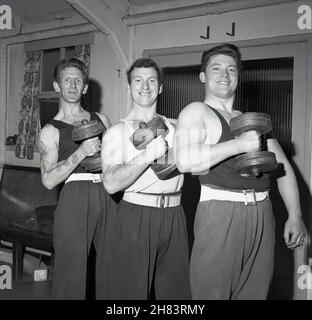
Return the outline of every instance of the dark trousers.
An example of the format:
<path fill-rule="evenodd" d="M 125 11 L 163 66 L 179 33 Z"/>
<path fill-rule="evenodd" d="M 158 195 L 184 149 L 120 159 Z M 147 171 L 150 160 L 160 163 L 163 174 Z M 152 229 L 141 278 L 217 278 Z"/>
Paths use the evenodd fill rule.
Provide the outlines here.
<path fill-rule="evenodd" d="M 196 214 L 194 226 L 195 238 L 192 252 L 190 269 L 192 294 L 193 299 L 203 299 L 207 300 L 214 299 L 266 299 L 274 267 L 275 224 L 270 199 L 260 202 L 256 205 L 245 205 L 241 202 L 220 201 L 213 200 L 199 203 Z"/>
<path fill-rule="evenodd" d="M 102 298 L 121 300 L 136 299 L 145 300 L 150 298 L 152 283 L 154 283 L 156 299 L 190 299 L 188 239 L 184 214 L 182 206 L 162 209 L 132 204 L 125 201 L 121 201 L 116 219 L 114 223 L 114 231 L 111 235 L 110 256 L 106 255 L 107 261 L 110 265 L 110 271 L 106 273 L 108 285 L 103 287 L 106 293 Z"/>
<path fill-rule="evenodd" d="M 105 239 L 105 225 L 107 214 L 113 207 L 113 203 L 110 197 L 105 190 L 102 183 L 95 183 L 88 181 L 79 181 L 65 184 L 61 192 L 59 201 L 54 216 L 54 231 L 53 238 L 55 255 L 53 281 L 53 295 L 54 299 L 86 299 L 86 281 L 88 254 L 93 240 L 96 251 Z M 105 272 L 101 265 L 101 260 L 96 260 L 96 273 Z"/>

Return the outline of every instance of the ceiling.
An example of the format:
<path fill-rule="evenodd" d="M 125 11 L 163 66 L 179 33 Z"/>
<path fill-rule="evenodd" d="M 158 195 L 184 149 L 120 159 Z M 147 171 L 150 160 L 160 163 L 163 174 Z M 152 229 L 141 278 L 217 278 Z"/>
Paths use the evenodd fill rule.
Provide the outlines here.
<path fill-rule="evenodd" d="M 9 5 L 12 9 L 13 17 L 17 17 L 21 18 L 21 22 L 25 26 L 47 23 L 64 20 L 69 18 L 81 16 L 76 10 L 75 10 L 64 0 L 5 0 L 5 4 Z M 118 4 L 118 2 L 124 6 L 122 7 L 129 8 L 127 13 L 140 13 L 188 6 L 191 5 L 212 2 L 220 2 L 225 0 L 149 0 L 115 0 Z M 107 0 L 99 0 L 104 3 Z"/>
<path fill-rule="evenodd" d="M 53 22 L 75 16 L 80 15 L 64 0 L 22 0 L 5 0 L 6 4 L 10 6 L 12 10 L 13 17 L 20 17 L 23 25 L 33 25 L 37 24 Z"/>
<path fill-rule="evenodd" d="M 5 4 L 11 6 L 13 17 L 20 19 L 22 29 L 33 30 L 47 24 L 53 25 L 60 24 L 71 24 L 75 22 L 77 24 L 86 22 L 86 19 L 68 3 L 72 0 L 4 0 Z M 135 17 L 146 14 L 151 15 L 158 11 L 162 17 L 165 10 L 172 12 L 184 10 L 189 11 L 195 5 L 204 5 L 208 3 L 215 4 L 226 3 L 231 9 L 235 4 L 239 3 L 240 10 L 244 7 L 253 6 L 256 4 L 261 5 L 261 0 L 179 0 L 95 0 L 89 2 L 82 0 L 87 6 L 92 6 L 92 3 L 99 1 L 108 8 L 111 6 L 116 6 L 122 9 L 123 16 L 131 17 Z M 285 2 L 289 2 L 292 0 L 272 0 L 272 2 L 264 1 L 267 4 L 271 4 Z"/>

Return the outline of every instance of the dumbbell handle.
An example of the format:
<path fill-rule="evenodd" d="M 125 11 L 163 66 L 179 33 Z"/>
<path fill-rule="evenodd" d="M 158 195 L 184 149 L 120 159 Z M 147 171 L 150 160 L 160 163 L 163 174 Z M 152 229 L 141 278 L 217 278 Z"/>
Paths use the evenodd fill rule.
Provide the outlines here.
<path fill-rule="evenodd" d="M 139 124 L 139 128 L 131 135 L 130 140 L 133 144 L 138 150 L 142 150 L 145 149 L 146 145 L 158 136 L 161 135 L 165 136 L 168 130 L 168 128 L 162 118 L 158 116 L 158 117 L 154 118 L 150 121 L 146 123 L 144 122 L 140 122 Z"/>
<path fill-rule="evenodd" d="M 262 173 L 261 172 L 260 168 L 254 168 L 251 170 L 253 175 L 257 177 L 258 176 Z"/>
<path fill-rule="evenodd" d="M 147 132 L 147 138 L 144 134 L 146 133 L 143 131 L 135 131 L 133 135 L 130 138 L 134 146 L 139 150 L 145 149 L 147 144 L 160 135 L 165 136 L 169 130 L 167 126 L 161 117 L 157 117 L 147 123 L 143 122 L 139 123 L 139 130 L 150 130 L 150 132 Z M 159 179 L 166 179 L 168 175 L 172 176 L 174 171 L 176 170 L 176 165 L 173 163 L 169 164 L 167 160 L 169 158 L 169 154 L 168 149 L 160 158 L 155 160 L 154 164 L 151 164 L 151 168 Z"/>
<path fill-rule="evenodd" d="M 154 163 L 151 166 L 151 168 L 154 172 L 157 177 L 161 180 L 165 179 L 169 176 L 172 177 L 179 173 L 173 159 L 172 147 L 166 151 L 164 155 L 158 159 L 156 159 Z"/>

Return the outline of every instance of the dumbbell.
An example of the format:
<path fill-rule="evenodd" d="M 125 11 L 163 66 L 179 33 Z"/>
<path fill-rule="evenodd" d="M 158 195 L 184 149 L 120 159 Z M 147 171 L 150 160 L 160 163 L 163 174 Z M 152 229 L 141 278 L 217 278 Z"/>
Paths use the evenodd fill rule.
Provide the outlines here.
<path fill-rule="evenodd" d="M 78 143 L 91 138 L 96 137 L 102 134 L 106 129 L 103 123 L 97 120 L 87 121 L 89 120 L 84 119 L 79 126 L 75 127 L 72 132 L 72 140 Z M 80 163 L 83 169 L 89 172 L 101 172 L 101 160 L 100 151 L 94 155 L 87 157 Z"/>
<path fill-rule="evenodd" d="M 158 116 L 154 118 L 150 121 L 146 123 L 141 121 L 139 124 L 139 128 L 134 132 L 130 138 L 130 140 L 137 149 L 141 150 L 145 149 L 146 145 L 159 136 L 165 137 L 169 130 L 162 118 Z M 179 173 L 173 159 L 172 149 L 169 149 L 162 157 L 156 160 L 151 166 L 151 168 L 159 179 L 163 180 L 168 179 L 173 177 Z"/>
<path fill-rule="evenodd" d="M 231 119 L 230 122 L 230 128 L 232 133 L 236 136 L 238 136 L 244 132 L 252 130 L 259 132 L 261 140 L 260 151 L 250 152 L 237 156 L 234 163 L 234 168 L 238 173 L 243 174 L 258 176 L 263 172 L 268 172 L 274 170 L 278 166 L 275 154 L 271 152 L 264 150 L 264 135 L 272 130 L 272 124 L 270 115 L 265 113 L 251 112 L 247 112 Z"/>

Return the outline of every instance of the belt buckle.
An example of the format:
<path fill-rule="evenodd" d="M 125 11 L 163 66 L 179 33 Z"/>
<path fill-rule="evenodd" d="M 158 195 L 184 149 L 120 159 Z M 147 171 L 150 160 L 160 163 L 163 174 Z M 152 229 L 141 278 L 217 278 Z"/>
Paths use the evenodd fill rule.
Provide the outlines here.
<path fill-rule="evenodd" d="M 245 195 L 245 201 L 244 199 L 245 206 L 250 205 L 248 204 L 255 205 L 257 201 L 256 200 L 255 191 L 252 189 L 248 189 L 246 190 L 242 190 L 244 195 Z"/>
<path fill-rule="evenodd" d="M 102 180 L 101 175 L 93 175 L 92 180 L 93 183 L 98 183 L 102 182 Z"/>
<path fill-rule="evenodd" d="M 164 208 L 165 202 L 165 196 L 163 193 L 160 197 L 160 208 Z"/>

